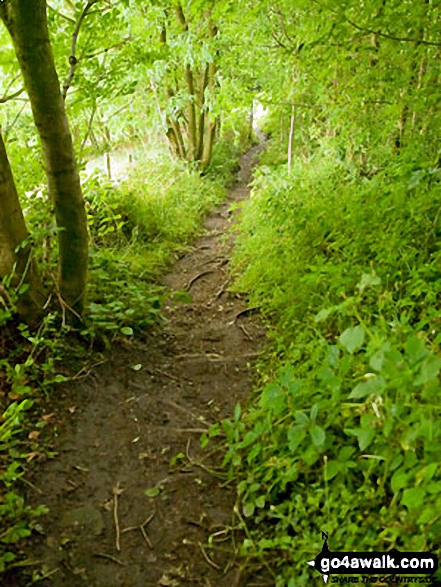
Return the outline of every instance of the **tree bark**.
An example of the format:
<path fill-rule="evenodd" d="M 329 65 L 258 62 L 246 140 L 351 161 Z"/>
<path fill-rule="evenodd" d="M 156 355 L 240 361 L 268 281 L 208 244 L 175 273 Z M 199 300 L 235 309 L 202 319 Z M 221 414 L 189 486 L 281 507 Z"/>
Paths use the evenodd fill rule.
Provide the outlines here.
<path fill-rule="evenodd" d="M 189 95 L 187 107 L 188 129 L 188 134 L 187 157 L 189 161 L 196 161 L 197 153 L 198 148 L 197 143 L 198 142 L 196 113 L 195 94 L 195 88 L 193 71 L 190 65 L 186 64 L 184 68 L 185 72 L 185 77 L 187 89 Z M 186 33 L 188 30 L 188 25 L 181 5 L 179 3 L 175 8 L 176 18 Z"/>
<path fill-rule="evenodd" d="M 216 128 L 217 124 L 216 121 L 209 120 L 206 130 L 205 136 L 202 156 L 200 165 L 202 169 L 206 169 L 209 165 L 211 161 L 214 142 L 215 142 L 216 132 Z"/>
<path fill-rule="evenodd" d="M 88 243 L 87 221 L 77 165 L 71 136 L 53 56 L 47 24 L 46 0 L 4 0 L 0 5 L 0 15 L 10 34 L 30 101 L 35 124 L 41 141 L 48 183 L 49 195 L 54 205 L 58 229 L 59 251 L 59 271 L 58 280 L 60 294 L 65 304 L 77 314 L 82 312 L 87 281 Z"/>
<path fill-rule="evenodd" d="M 35 322 L 41 313 L 44 302 L 44 295 L 42 285 L 32 255 L 32 248 L 30 243 L 26 242 L 29 236 L 20 204 L 2 135 L 0 134 L 0 279 L 12 274 L 11 285 L 20 289 L 20 285 L 27 285 L 27 289 L 18 295 L 17 309 L 22 318 L 29 323 Z"/>
<path fill-rule="evenodd" d="M 205 110 L 205 92 L 208 86 L 209 80 L 209 66 L 207 65 L 204 70 L 199 95 L 199 106 L 200 110 L 199 119 L 198 131 L 197 148 L 196 160 L 200 161 L 202 157 L 204 144 L 205 129 L 206 119 L 208 118 L 208 114 Z"/>
<path fill-rule="evenodd" d="M 291 173 L 292 166 L 293 148 L 293 143 L 295 128 L 295 106 L 296 105 L 292 104 L 292 109 L 290 123 L 290 129 L 288 145 L 288 175 L 292 174 Z"/>

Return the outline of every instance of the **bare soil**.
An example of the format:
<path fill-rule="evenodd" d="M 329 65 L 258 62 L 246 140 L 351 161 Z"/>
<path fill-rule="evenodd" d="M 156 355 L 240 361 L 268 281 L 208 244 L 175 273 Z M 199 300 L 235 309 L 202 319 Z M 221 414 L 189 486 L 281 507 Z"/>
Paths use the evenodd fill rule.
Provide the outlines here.
<path fill-rule="evenodd" d="M 237 560 L 230 529 L 234 523 L 235 487 L 205 469 L 219 467 L 223 453 L 215 444 L 202 451 L 200 447 L 200 434 L 211 424 L 232 415 L 236 403 L 245 401 L 251 390 L 254 364 L 264 337 L 264 330 L 257 317 L 246 311 L 246 301 L 229 290 L 229 259 L 235 237 L 230 231 L 234 216 L 229 207 L 249 196 L 248 184 L 252 163 L 261 147 L 257 145 L 243 157 L 238 181 L 224 204 L 207 217 L 202 234 L 189 252 L 174 264 L 163 282 L 171 292 L 186 290 L 193 301 L 182 302 L 172 295 L 165 309 L 165 321 L 147 343 L 120 346 L 112 351 L 105 362 L 83 379 L 60 388 L 59 426 L 54 448 L 58 456 L 36 468 L 29 480 L 35 488 L 29 490 L 28 500 L 33 504 L 46 503 L 50 513 L 41 520 L 41 535 L 28 544 L 26 558 L 39 562 L 47 576 L 41 584 L 56 587 L 157 587 L 201 586 L 232 587 L 272 584 L 256 577 L 246 577 Z M 22 587 L 30 584 L 30 568 L 15 571 L 5 579 L 7 587 Z M 206 547 L 211 534 L 214 538 L 215 548 Z"/>

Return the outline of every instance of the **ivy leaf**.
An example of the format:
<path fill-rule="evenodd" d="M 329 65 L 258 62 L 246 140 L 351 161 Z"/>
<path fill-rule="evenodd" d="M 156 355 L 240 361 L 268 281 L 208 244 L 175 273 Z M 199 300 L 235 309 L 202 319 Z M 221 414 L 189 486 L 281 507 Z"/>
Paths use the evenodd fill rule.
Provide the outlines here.
<path fill-rule="evenodd" d="M 339 338 L 340 342 L 345 349 L 351 354 L 360 349 L 363 344 L 365 338 L 365 334 L 364 330 L 362 326 L 358 325 L 358 326 L 349 328 L 344 331 Z"/>

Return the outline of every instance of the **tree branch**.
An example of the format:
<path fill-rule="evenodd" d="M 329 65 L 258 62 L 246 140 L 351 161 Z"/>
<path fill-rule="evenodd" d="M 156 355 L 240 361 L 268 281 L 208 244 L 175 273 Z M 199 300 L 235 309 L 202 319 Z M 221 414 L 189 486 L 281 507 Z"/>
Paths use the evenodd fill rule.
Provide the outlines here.
<path fill-rule="evenodd" d="M 128 42 L 132 40 L 132 37 L 128 37 L 121 42 L 89 54 L 84 54 L 86 55 L 81 56 L 81 59 L 91 59 L 100 55 L 107 53 L 112 50 L 116 49 L 120 49 L 125 46 Z"/>
<path fill-rule="evenodd" d="M 64 14 L 49 4 L 47 4 L 48 8 L 55 14 L 68 21 L 69 23 L 74 24 L 75 24 L 75 20 L 68 16 Z"/>
<path fill-rule="evenodd" d="M 101 0 L 89 0 L 78 18 L 74 32 L 72 36 L 71 53 L 69 59 L 70 67 L 70 71 L 68 76 L 63 86 L 63 90 L 62 95 L 65 101 L 67 94 L 72 82 L 75 75 L 75 71 L 78 63 L 78 59 L 76 57 L 76 47 L 80 30 L 83 22 L 89 11 L 93 5 Z"/>
<path fill-rule="evenodd" d="M 441 42 L 430 41 L 423 39 L 418 39 L 406 37 L 400 37 L 381 32 L 382 31 L 370 29 L 359 25 L 348 18 L 345 20 L 352 26 L 358 30 L 364 32 L 371 34 L 380 36 L 388 39 L 400 42 L 409 42 L 422 45 L 433 46 L 441 46 Z"/>
<path fill-rule="evenodd" d="M 0 104 L 2 104 L 8 102 L 8 101 L 18 97 L 20 95 L 24 92 L 25 88 L 23 86 L 21 89 L 9 95 L 5 95 L 1 98 L 0 99 Z"/>
<path fill-rule="evenodd" d="M 288 42 L 292 47 L 296 48 L 297 46 L 296 42 L 291 38 L 287 31 L 285 23 L 284 16 L 280 8 L 272 8 L 271 10 L 277 15 L 281 28 L 283 35 Z"/>

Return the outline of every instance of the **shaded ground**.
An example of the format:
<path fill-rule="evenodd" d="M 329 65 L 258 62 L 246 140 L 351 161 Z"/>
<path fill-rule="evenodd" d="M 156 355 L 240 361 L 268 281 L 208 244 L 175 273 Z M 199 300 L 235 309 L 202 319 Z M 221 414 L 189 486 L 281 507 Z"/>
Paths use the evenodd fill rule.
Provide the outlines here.
<path fill-rule="evenodd" d="M 56 587 L 147 587 L 271 585 L 263 580 L 244 576 L 236 566 L 231 541 L 219 542 L 231 525 L 235 491 L 222 486 L 222 480 L 208 473 L 200 464 L 212 466 L 219 463 L 220 454 L 209 457 L 199 449 L 199 435 L 212 423 L 231 414 L 237 401 L 246 399 L 252 386 L 250 365 L 257 355 L 264 333 L 258 321 L 247 313 L 245 303 L 228 291 L 228 261 L 233 239 L 228 235 L 231 203 L 247 198 L 251 163 L 259 147 L 254 147 L 242 160 L 240 178 L 228 201 L 207 218 L 204 232 L 191 251 L 178 261 L 163 281 L 170 290 L 187 290 L 192 299 L 190 303 L 171 301 L 166 310 L 167 321 L 147 345 L 119 348 L 88 377 L 64 389 L 59 417 L 61 423 L 55 448 L 59 457 L 39 467 L 31 481 L 37 490 L 28 499 L 48 506 L 51 512 L 44 517 L 41 537 L 28 546 L 27 558 L 43 562 L 48 578 L 42 583 Z M 29 569 L 6 578 L 8 587 L 29 585 Z M 215 533 L 218 547 L 212 551 L 204 547 L 209 536 Z M 177 455 L 183 456 L 171 467 L 170 460 Z"/>

